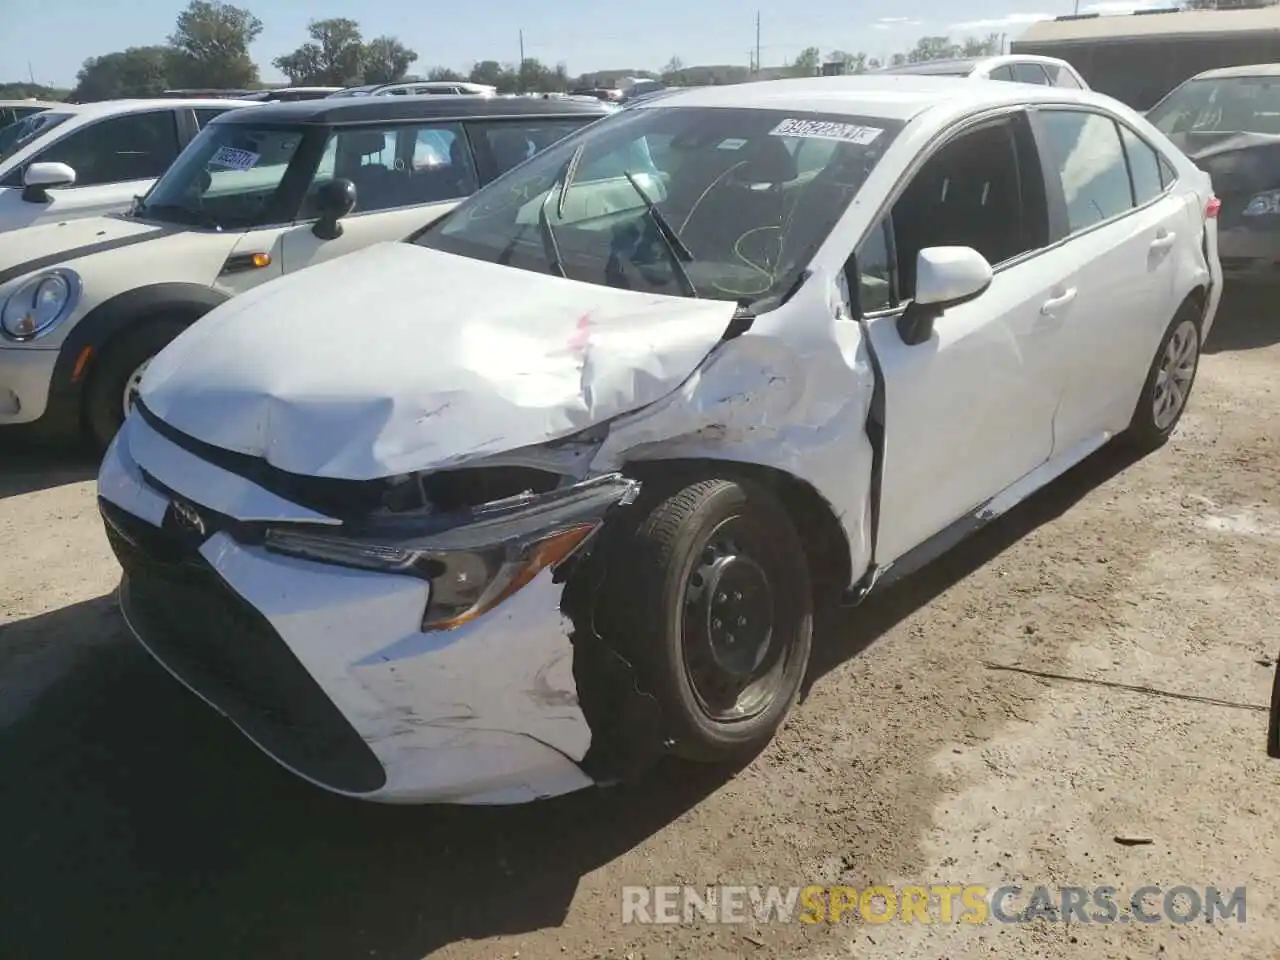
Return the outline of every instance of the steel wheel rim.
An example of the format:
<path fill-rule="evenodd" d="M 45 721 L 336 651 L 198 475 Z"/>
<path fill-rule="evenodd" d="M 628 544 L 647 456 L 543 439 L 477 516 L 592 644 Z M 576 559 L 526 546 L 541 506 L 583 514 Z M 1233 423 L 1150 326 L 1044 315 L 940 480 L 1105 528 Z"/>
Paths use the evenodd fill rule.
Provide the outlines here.
<path fill-rule="evenodd" d="M 1184 320 L 1176 327 L 1163 352 L 1157 370 L 1152 402 L 1152 412 L 1154 425 L 1162 431 L 1167 429 L 1174 423 L 1185 407 L 1188 398 L 1198 359 L 1199 343 L 1199 332 L 1192 320 Z"/>
<path fill-rule="evenodd" d="M 701 711 L 712 721 L 727 723 L 749 720 L 765 712 L 776 700 L 780 691 L 780 680 L 789 659 L 789 645 L 777 622 L 780 603 L 769 567 L 762 559 L 771 555 L 762 531 L 743 517 L 732 517 L 722 522 L 708 535 L 685 580 L 680 639 L 685 676 Z"/>

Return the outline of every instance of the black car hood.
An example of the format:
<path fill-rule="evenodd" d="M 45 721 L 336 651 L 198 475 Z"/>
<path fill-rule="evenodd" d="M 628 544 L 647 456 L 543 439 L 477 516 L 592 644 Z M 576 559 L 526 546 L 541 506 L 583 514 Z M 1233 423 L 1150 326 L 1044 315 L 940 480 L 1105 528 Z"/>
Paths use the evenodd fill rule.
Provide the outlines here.
<path fill-rule="evenodd" d="M 1192 136 L 1184 135 L 1170 139 L 1199 167 L 1211 176 L 1215 192 L 1222 198 L 1246 194 L 1250 196 L 1265 191 L 1280 188 L 1280 135 L 1245 132 L 1224 132 L 1220 134 L 1198 133 Z"/>

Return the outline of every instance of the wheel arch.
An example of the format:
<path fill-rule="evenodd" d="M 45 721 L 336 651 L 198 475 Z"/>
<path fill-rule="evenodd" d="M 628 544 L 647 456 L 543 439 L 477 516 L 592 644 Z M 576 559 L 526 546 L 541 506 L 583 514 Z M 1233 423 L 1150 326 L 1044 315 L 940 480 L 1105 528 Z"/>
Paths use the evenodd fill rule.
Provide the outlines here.
<path fill-rule="evenodd" d="M 784 470 L 750 462 L 711 458 L 683 458 L 626 461 L 621 471 L 640 481 L 644 487 L 665 489 L 712 477 L 730 479 L 741 478 L 753 481 L 774 493 L 792 520 L 804 544 L 815 588 L 815 599 L 836 597 L 851 584 L 852 572 L 851 550 L 844 528 L 830 503 L 808 482 Z"/>
<path fill-rule="evenodd" d="M 230 295 L 203 285 L 181 282 L 166 282 L 130 289 L 114 296 L 93 308 L 70 331 L 60 349 L 53 376 L 52 399 L 78 419 L 85 386 L 93 375 L 103 353 L 121 334 L 161 320 L 172 320 L 187 326 L 229 299 Z"/>

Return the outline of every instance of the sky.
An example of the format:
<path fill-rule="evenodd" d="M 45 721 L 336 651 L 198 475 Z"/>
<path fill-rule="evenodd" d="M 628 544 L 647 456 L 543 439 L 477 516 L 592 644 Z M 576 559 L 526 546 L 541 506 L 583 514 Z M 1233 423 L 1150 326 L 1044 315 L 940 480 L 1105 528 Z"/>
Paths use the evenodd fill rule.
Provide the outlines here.
<path fill-rule="evenodd" d="M 1034 20 L 1075 12 L 1125 12 L 1137 7 L 1174 5 L 1154 0 L 1014 0 L 806 0 L 802 3 L 773 0 L 650 0 L 633 4 L 563 1 L 525 4 L 516 0 L 485 0 L 476 7 L 409 0 L 385 0 L 370 7 L 347 0 L 232 0 L 256 13 L 265 28 L 251 50 L 265 80 L 283 79 L 270 61 L 303 43 L 308 20 L 346 16 L 358 21 L 366 39 L 385 33 L 395 35 L 420 55 L 411 72 L 424 73 L 435 64 L 465 71 L 477 60 L 518 61 L 523 30 L 524 54 L 550 64 L 565 61 L 571 74 L 627 67 L 658 70 L 674 56 L 685 64 L 748 63 L 756 41 L 756 14 L 759 10 L 761 62 L 767 66 L 783 64 L 809 45 L 881 57 L 911 48 L 919 36 L 1007 34 L 1011 41 Z M 59 0 L 54 20 L 37 4 L 0 0 L 5 41 L 0 50 L 0 82 L 33 78 L 39 83 L 70 87 L 84 59 L 133 46 L 164 43 L 185 0 L 132 0 L 118 5 L 100 0 Z"/>

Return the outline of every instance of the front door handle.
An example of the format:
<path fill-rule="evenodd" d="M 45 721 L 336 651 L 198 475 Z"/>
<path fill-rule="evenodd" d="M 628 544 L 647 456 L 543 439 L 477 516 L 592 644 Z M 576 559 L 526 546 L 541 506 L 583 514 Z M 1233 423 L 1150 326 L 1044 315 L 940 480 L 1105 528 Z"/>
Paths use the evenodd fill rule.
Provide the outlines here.
<path fill-rule="evenodd" d="M 1150 245 L 1151 250 L 1155 251 L 1167 249 L 1173 245 L 1177 238 L 1177 233 L 1162 229 L 1157 234 L 1156 238 Z"/>
<path fill-rule="evenodd" d="M 1060 295 L 1052 297 L 1044 302 L 1040 311 L 1042 315 L 1049 315 L 1059 308 L 1068 305 L 1076 298 L 1077 292 L 1077 288 L 1073 287 L 1068 289 Z"/>

